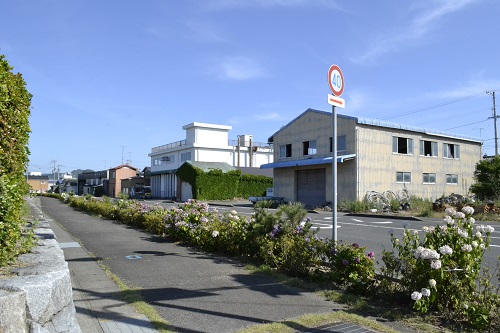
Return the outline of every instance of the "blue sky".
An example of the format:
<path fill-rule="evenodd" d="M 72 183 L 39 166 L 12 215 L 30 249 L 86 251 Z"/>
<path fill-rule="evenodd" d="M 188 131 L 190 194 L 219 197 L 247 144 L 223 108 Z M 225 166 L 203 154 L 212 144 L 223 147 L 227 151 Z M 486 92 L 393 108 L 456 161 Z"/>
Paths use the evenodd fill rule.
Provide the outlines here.
<path fill-rule="evenodd" d="M 252 134 L 255 141 L 264 142 L 276 131 L 308 108 L 329 111 L 327 74 L 330 65 L 336 64 L 342 69 L 345 80 L 346 109 L 337 109 L 338 113 L 451 132 L 484 139 L 484 153 L 494 154 L 494 130 L 492 116 L 492 97 L 485 91 L 500 91 L 500 44 L 498 39 L 500 2 L 495 0 L 389 0 L 383 1 L 349 0 L 186 0 L 110 1 L 84 0 L 64 1 L 5 1 L 0 2 L 0 51 L 18 73 L 22 74 L 33 97 L 32 104 L 29 171 L 51 172 L 56 160 L 62 171 L 109 168 L 130 160 L 132 165 L 142 169 L 151 163 L 148 155 L 153 147 L 184 139 L 183 125 L 196 121 L 233 126 L 228 136 L 233 139 L 242 134 Z"/>

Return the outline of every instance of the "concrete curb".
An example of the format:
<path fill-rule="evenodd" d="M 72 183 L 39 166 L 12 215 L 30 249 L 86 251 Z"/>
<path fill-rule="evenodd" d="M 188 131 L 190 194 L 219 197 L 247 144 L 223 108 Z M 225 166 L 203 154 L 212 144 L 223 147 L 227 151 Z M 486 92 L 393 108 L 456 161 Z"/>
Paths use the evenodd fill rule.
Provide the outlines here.
<path fill-rule="evenodd" d="M 40 239 L 37 246 L 30 253 L 19 256 L 20 268 L 10 269 L 16 275 L 10 278 L 0 279 L 0 332 L 81 333 L 80 327 L 76 319 L 76 311 L 73 303 L 70 273 L 62 251 L 58 244 L 52 231 L 46 228 L 35 228 L 34 233 Z"/>

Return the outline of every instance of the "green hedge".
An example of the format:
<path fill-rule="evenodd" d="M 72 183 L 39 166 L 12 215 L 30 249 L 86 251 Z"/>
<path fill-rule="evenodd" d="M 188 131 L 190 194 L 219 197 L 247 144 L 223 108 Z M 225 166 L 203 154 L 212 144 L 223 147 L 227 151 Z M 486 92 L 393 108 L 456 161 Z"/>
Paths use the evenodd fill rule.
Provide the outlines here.
<path fill-rule="evenodd" d="M 190 184 L 192 188 L 193 199 L 202 200 L 230 200 L 239 197 L 247 198 L 251 196 L 261 196 L 266 193 L 266 189 L 273 186 L 273 179 L 269 177 L 257 175 L 242 175 L 240 170 L 229 171 L 225 173 L 221 170 L 217 169 L 206 172 L 187 163 L 185 163 L 177 170 L 176 174 L 181 180 Z"/>
<path fill-rule="evenodd" d="M 220 170 L 212 170 L 208 172 L 200 172 L 195 181 L 195 186 L 193 186 L 193 195 L 195 199 L 202 200 L 223 200 L 232 199 L 237 196 L 238 183 L 241 176 L 241 171 L 229 171 L 224 173 Z M 194 196 L 195 192 L 197 196 Z"/>
<path fill-rule="evenodd" d="M 24 202 L 23 198 L 28 192 L 28 187 L 25 175 L 29 156 L 28 144 L 30 129 L 29 125 L 30 107 L 32 95 L 27 92 L 25 82 L 20 73 L 15 74 L 11 72 L 12 68 L 5 59 L 4 55 L 0 55 L 0 266 L 4 266 L 10 263 L 17 254 L 24 250 L 19 244 L 21 237 L 21 229 L 24 223 L 22 219 Z"/>
<path fill-rule="evenodd" d="M 265 196 L 267 188 L 273 187 L 273 179 L 270 177 L 259 175 L 242 175 L 242 176 L 239 182 L 238 191 L 238 197 L 247 198 L 251 196 Z"/>

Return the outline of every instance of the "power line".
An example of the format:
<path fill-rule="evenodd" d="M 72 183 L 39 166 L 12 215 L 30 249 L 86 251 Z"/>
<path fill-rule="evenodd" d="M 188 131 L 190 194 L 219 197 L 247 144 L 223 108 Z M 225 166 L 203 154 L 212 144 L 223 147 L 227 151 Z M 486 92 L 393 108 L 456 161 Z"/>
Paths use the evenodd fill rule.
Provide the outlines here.
<path fill-rule="evenodd" d="M 385 120 L 400 117 L 407 115 L 413 114 L 429 110 L 448 105 L 469 99 L 484 94 L 484 91 L 483 91 L 472 94 L 443 102 L 433 105 L 426 107 L 421 108 L 406 112 L 401 113 L 394 115 L 386 117 L 380 118 L 381 120 Z"/>
<path fill-rule="evenodd" d="M 475 124 L 481 123 L 489 120 L 487 119 L 480 121 L 466 124 L 464 125 L 454 127 L 446 129 L 444 130 L 446 131 L 458 128 L 464 127 Z"/>

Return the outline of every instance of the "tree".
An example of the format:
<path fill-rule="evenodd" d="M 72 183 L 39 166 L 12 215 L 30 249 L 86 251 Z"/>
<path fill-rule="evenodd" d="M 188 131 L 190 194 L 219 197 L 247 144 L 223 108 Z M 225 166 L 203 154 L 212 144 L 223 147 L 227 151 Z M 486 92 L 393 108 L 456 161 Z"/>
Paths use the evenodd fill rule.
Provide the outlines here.
<path fill-rule="evenodd" d="M 470 191 L 476 195 L 480 200 L 490 199 L 491 200 L 500 200 L 500 156 L 495 157 L 490 159 L 485 159 L 481 161 L 476 165 L 476 169 L 474 173 L 474 177 L 477 182 L 471 186 Z"/>

